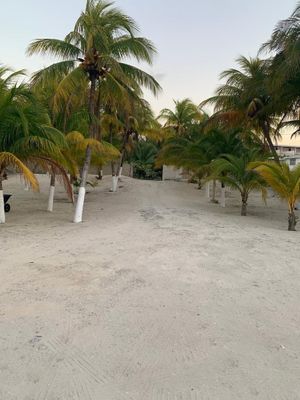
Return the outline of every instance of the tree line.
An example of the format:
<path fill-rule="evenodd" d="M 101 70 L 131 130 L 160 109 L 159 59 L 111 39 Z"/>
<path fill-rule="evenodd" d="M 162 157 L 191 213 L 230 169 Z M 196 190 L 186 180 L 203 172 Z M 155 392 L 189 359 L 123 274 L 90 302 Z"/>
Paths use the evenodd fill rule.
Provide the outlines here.
<path fill-rule="evenodd" d="M 214 96 L 196 105 L 188 99 L 175 102 L 173 110 L 163 109 L 157 118 L 142 95 L 145 88 L 157 95 L 162 89 L 154 77 L 130 62 L 152 64 L 157 49 L 149 39 L 140 36 L 136 22 L 113 4 L 102 0 L 87 0 L 86 6 L 71 31 L 62 39 L 35 39 L 27 48 L 28 55 L 40 54 L 53 56 L 57 61 L 34 73 L 27 84 L 21 81 L 26 71 L 13 72 L 4 66 L 0 66 L 0 222 L 5 222 L 3 187 L 10 166 L 21 173 L 28 185 L 37 191 L 39 184 L 31 166 L 36 166 L 50 175 L 48 210 L 52 212 L 56 179 L 62 180 L 71 202 L 75 202 L 74 189 L 77 193 L 73 222 L 82 222 L 86 188 L 91 165 L 98 170 L 99 180 L 104 165 L 110 164 L 112 173 L 112 191 L 116 191 L 125 160 L 131 163 L 136 177 L 158 180 L 162 165 L 171 165 L 186 168 L 200 184 L 213 181 L 213 201 L 216 181 L 221 182 L 222 190 L 221 204 L 225 206 L 225 189 L 232 186 L 241 194 L 241 214 L 246 216 L 249 193 L 253 190 L 259 190 L 265 200 L 268 186 L 288 203 L 288 230 L 295 230 L 297 219 L 294 209 L 300 194 L 300 166 L 292 170 L 280 159 L 274 144 L 280 137 L 282 129 L 290 128 L 293 136 L 298 134 L 300 127 L 299 110 L 300 90 L 300 4 L 291 17 L 278 23 L 269 41 L 262 45 L 256 58 L 239 57 L 236 66 L 221 73 L 222 82 Z M 214 109 L 209 114 L 206 109 Z"/>

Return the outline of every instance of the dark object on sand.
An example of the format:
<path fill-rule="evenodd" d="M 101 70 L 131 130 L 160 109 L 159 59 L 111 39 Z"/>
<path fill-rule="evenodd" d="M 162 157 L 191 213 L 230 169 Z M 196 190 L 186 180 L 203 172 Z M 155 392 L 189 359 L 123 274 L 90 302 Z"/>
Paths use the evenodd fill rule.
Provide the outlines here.
<path fill-rule="evenodd" d="M 9 203 L 8 205 L 8 201 L 12 195 L 8 194 L 4 194 L 4 209 L 7 214 L 10 210 L 11 208 Z"/>

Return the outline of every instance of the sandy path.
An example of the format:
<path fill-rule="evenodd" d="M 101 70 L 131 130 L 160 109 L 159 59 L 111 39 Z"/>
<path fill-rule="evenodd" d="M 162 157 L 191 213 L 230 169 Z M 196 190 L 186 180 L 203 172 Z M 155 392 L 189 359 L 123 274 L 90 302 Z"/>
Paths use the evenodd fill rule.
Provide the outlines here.
<path fill-rule="evenodd" d="M 117 194 L 108 193 L 109 180 L 105 180 L 87 199 L 86 222 L 80 225 L 71 224 L 72 206 L 66 202 L 61 188 L 53 215 L 44 211 L 47 204 L 47 187 L 43 179 L 42 194 L 34 194 L 23 191 L 16 178 L 6 184 L 6 189 L 13 192 L 12 211 L 5 226 L 0 226 L 1 247 L 0 334 L 0 400 L 195 400 L 300 399 L 300 290 L 299 233 L 286 233 L 286 214 L 282 205 L 273 199 L 267 209 L 254 195 L 249 218 L 239 217 L 238 199 L 230 193 L 229 206 L 224 210 L 217 205 L 207 204 L 204 193 L 185 183 L 136 181 L 125 178 L 121 189 Z"/>

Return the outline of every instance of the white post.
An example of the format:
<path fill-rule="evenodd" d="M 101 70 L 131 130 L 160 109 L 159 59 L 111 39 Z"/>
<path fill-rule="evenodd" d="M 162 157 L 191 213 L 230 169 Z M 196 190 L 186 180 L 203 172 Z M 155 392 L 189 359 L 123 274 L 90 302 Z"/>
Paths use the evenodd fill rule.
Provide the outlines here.
<path fill-rule="evenodd" d="M 5 217 L 4 200 L 4 195 L 3 190 L 0 190 L 0 224 L 3 223 L 5 223 Z"/>
<path fill-rule="evenodd" d="M 226 190 L 225 185 L 222 185 L 221 190 L 221 196 L 220 203 L 221 207 L 225 208 L 226 204 Z"/>
<path fill-rule="evenodd" d="M 29 191 L 30 186 L 29 185 L 27 181 L 26 180 L 24 190 L 27 191 Z"/>
<path fill-rule="evenodd" d="M 85 187 L 80 187 L 79 190 L 78 197 L 76 205 L 75 213 L 73 222 L 76 223 L 82 222 L 83 209 L 84 205 L 85 193 L 86 192 Z"/>
<path fill-rule="evenodd" d="M 52 212 L 53 210 L 54 197 L 55 191 L 55 186 L 50 185 L 49 193 L 48 204 L 47 211 Z"/>
<path fill-rule="evenodd" d="M 206 185 L 206 195 L 209 200 L 210 198 L 210 182 L 207 182 Z"/>

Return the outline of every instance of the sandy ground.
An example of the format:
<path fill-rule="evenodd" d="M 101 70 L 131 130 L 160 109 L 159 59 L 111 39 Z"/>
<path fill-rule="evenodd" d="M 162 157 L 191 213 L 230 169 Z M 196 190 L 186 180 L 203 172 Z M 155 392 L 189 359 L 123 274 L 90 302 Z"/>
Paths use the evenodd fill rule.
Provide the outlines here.
<path fill-rule="evenodd" d="M 87 195 L 85 222 L 79 225 L 72 224 L 73 206 L 67 202 L 60 187 L 53 214 L 46 213 L 48 180 L 42 179 L 42 190 L 39 195 L 24 191 L 17 177 L 4 184 L 7 192 L 13 192 L 11 213 L 7 215 L 7 224 L 0 226 L 0 270 L 1 278 L 0 301 L 0 400 L 195 400 L 300 399 L 300 273 L 299 250 L 300 232 L 290 233 L 286 231 L 286 213 L 284 205 L 273 199 L 266 208 L 257 195 L 250 198 L 249 217 L 239 217 L 239 198 L 229 192 L 228 208 L 223 209 L 206 201 L 205 193 L 186 183 L 136 181 L 125 177 L 119 193 L 109 193 L 110 181 L 107 177 L 97 189 Z"/>

